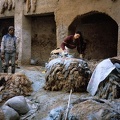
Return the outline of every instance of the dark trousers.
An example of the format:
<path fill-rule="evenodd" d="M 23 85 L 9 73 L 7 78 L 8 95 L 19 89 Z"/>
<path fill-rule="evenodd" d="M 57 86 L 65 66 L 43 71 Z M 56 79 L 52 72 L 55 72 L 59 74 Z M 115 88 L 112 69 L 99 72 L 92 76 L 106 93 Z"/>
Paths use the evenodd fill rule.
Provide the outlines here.
<path fill-rule="evenodd" d="M 2 71 L 2 61 L 0 56 L 0 74 Z"/>
<path fill-rule="evenodd" d="M 12 73 L 14 74 L 15 72 L 15 59 L 16 53 L 15 52 L 13 53 L 5 53 L 5 67 L 4 72 L 7 73 L 8 73 L 9 61 L 11 61 L 11 69 L 12 67 L 11 72 Z"/>

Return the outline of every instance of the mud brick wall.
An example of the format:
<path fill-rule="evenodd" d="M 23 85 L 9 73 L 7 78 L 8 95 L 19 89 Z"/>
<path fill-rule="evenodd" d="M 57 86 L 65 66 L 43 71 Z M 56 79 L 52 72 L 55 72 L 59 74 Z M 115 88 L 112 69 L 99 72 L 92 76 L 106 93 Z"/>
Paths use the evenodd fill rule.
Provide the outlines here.
<path fill-rule="evenodd" d="M 50 52 L 54 49 L 56 48 L 56 27 L 54 19 L 54 16 L 52 15 L 48 16 L 36 17 L 32 17 L 31 21 L 32 23 L 32 38 L 31 45 L 32 43 L 31 48 L 32 46 L 31 51 L 32 49 L 31 54 L 31 58 L 34 59 L 38 59 L 38 64 L 43 65 L 44 65 L 45 62 L 47 62 L 50 56 Z"/>

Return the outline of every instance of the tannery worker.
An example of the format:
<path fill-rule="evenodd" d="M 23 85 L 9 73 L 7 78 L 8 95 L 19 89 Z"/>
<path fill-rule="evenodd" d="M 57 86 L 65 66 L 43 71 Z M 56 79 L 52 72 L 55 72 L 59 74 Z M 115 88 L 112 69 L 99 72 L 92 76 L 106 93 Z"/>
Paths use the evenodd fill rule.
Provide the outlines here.
<path fill-rule="evenodd" d="M 12 66 L 11 73 L 13 73 L 14 75 L 15 71 L 15 61 L 18 56 L 18 44 L 16 36 L 14 36 L 14 27 L 12 26 L 11 25 L 8 29 L 8 34 L 4 35 L 2 38 L 1 46 L 1 50 L 2 58 L 6 59 L 5 60 L 5 67 L 4 72 L 7 73 L 8 72 L 9 62 L 11 59 L 11 68 Z"/>
<path fill-rule="evenodd" d="M 61 45 L 62 50 L 65 52 L 66 52 L 73 57 L 78 58 L 78 57 L 83 58 L 83 56 L 85 49 L 86 45 L 84 41 L 83 42 L 83 38 L 82 35 L 80 31 L 77 31 L 77 33 L 76 31 L 74 35 L 70 35 L 66 37 L 63 41 Z"/>

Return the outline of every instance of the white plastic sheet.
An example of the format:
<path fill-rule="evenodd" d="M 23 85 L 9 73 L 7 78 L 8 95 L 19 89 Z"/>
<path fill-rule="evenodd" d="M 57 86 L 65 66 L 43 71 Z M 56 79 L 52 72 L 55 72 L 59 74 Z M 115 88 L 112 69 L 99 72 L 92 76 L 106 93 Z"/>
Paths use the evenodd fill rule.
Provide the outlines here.
<path fill-rule="evenodd" d="M 91 77 L 87 87 L 87 91 L 92 95 L 95 95 L 96 92 L 101 81 L 102 81 L 110 74 L 113 69 L 115 69 L 115 65 L 113 64 L 109 58 L 107 59 L 106 59 L 99 63 L 93 72 L 93 73 Z"/>

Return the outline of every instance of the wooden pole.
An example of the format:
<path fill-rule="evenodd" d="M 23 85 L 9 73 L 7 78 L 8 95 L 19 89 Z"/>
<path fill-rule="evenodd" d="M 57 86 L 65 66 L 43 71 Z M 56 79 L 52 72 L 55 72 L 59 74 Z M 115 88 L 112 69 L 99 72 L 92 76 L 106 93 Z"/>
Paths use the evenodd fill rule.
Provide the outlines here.
<path fill-rule="evenodd" d="M 72 89 L 71 89 L 69 97 L 67 109 L 66 108 L 66 113 L 65 120 L 68 120 L 69 111 L 70 107 L 69 109 L 70 106 L 70 103 L 72 91 Z"/>

